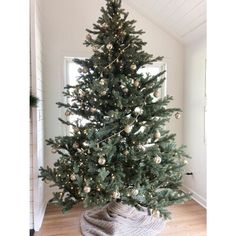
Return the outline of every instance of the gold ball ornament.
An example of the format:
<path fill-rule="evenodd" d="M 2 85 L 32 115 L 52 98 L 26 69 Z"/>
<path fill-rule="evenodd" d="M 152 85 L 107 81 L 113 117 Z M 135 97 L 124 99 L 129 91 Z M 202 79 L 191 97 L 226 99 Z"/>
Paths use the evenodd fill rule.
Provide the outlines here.
<path fill-rule="evenodd" d="M 100 165 L 104 165 L 106 163 L 106 159 L 103 157 L 99 157 L 98 162 Z"/>
<path fill-rule="evenodd" d="M 139 87 L 140 83 L 138 80 L 135 80 L 134 82 L 134 86 L 137 87 Z"/>
<path fill-rule="evenodd" d="M 73 182 L 74 181 L 77 179 L 75 174 L 71 174 L 70 178 Z"/>
<path fill-rule="evenodd" d="M 112 193 L 112 197 L 115 199 L 121 198 L 120 197 L 120 193 L 117 191 L 116 191 Z"/>
<path fill-rule="evenodd" d="M 74 149 L 78 149 L 79 147 L 79 145 L 76 141 L 74 144 L 73 142 L 73 147 Z"/>
<path fill-rule="evenodd" d="M 153 95 L 155 96 L 153 97 L 159 98 L 160 97 L 160 93 L 159 90 L 156 90 Z"/>
<path fill-rule="evenodd" d="M 134 64 L 133 63 L 130 67 L 131 70 L 136 70 L 137 68 L 138 67 Z"/>
<path fill-rule="evenodd" d="M 100 85 L 105 85 L 105 80 L 103 79 L 102 78 L 99 82 Z"/>
<path fill-rule="evenodd" d="M 92 38 L 93 37 L 89 34 L 88 35 L 87 33 L 86 38 L 89 42 Z"/>
<path fill-rule="evenodd" d="M 52 148 L 51 152 L 53 153 L 57 153 L 57 149 L 56 148 Z"/>
<path fill-rule="evenodd" d="M 91 109 L 90 107 L 90 111 L 93 113 L 96 112 L 97 109 L 93 107 Z"/>
<path fill-rule="evenodd" d="M 158 131 L 157 130 L 154 136 L 156 140 L 159 140 L 161 136 L 160 132 Z"/>
<path fill-rule="evenodd" d="M 109 44 L 106 45 L 106 47 L 108 50 L 112 50 L 113 46 L 110 42 Z"/>
<path fill-rule="evenodd" d="M 176 119 L 180 119 L 181 117 L 181 115 L 178 111 L 175 115 L 175 116 Z"/>
<path fill-rule="evenodd" d="M 71 114 L 71 113 L 68 109 L 65 113 L 65 116 L 70 116 Z"/>
<path fill-rule="evenodd" d="M 160 164 L 162 160 L 161 157 L 157 156 L 154 158 L 154 162 L 157 164 Z"/>
<path fill-rule="evenodd" d="M 139 192 L 138 189 L 132 189 L 131 194 L 133 196 L 137 196 Z"/>
<path fill-rule="evenodd" d="M 89 193 L 91 191 L 91 187 L 87 186 L 85 186 L 83 190 L 84 190 L 85 193 Z"/>
<path fill-rule="evenodd" d="M 124 130 L 127 134 L 131 132 L 133 127 L 131 126 L 133 125 L 126 125 L 124 129 Z"/>

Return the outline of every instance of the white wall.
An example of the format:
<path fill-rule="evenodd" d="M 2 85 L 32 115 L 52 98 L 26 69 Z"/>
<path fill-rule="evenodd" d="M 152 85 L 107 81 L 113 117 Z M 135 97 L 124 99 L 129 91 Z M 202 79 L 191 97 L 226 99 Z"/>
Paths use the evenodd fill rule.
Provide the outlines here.
<path fill-rule="evenodd" d="M 187 152 L 192 158 L 189 162 L 188 170 L 193 172 L 193 177 L 189 176 L 184 179 L 184 184 L 187 189 L 193 193 L 193 197 L 200 203 L 204 206 L 206 206 L 206 147 L 204 133 L 204 120 L 205 98 L 205 70 L 206 48 L 206 41 L 205 37 L 185 46 L 185 59 L 184 64 L 185 68 L 184 91 L 184 142 L 187 146 Z"/>
<path fill-rule="evenodd" d="M 44 109 L 43 105 L 44 101 L 43 96 L 42 58 L 42 51 L 41 28 L 41 6 L 40 1 L 32 0 L 30 1 L 31 9 L 31 52 L 30 56 L 31 68 L 31 88 L 32 94 L 39 98 L 39 102 L 37 108 L 31 108 L 31 133 L 30 174 L 30 229 L 35 229 L 36 231 L 40 228 L 43 218 L 46 205 L 44 190 L 44 184 L 38 177 L 39 173 L 38 168 L 44 165 L 44 130 L 43 128 L 44 124 L 43 113 Z"/>
<path fill-rule="evenodd" d="M 83 45 L 87 32 L 84 30 L 87 28 L 92 28 L 92 24 L 96 22 L 98 18 L 101 14 L 100 10 L 101 6 L 105 4 L 105 0 L 51 0 L 42 0 L 43 6 L 43 43 L 44 47 L 43 66 L 44 87 L 45 95 L 45 138 L 57 136 L 63 133 L 61 125 L 58 119 L 62 114 L 55 103 L 62 100 L 62 92 L 64 75 L 63 60 L 64 56 L 78 56 L 85 57 L 91 55 L 91 49 L 87 48 Z M 146 50 L 156 56 L 160 55 L 165 57 L 165 62 L 167 62 L 168 72 L 167 93 L 175 97 L 171 106 L 183 108 L 183 45 L 158 27 L 128 6 L 124 1 L 123 5 L 130 13 L 130 19 L 137 19 L 137 29 L 142 29 L 147 33 L 143 35 L 143 40 L 147 42 Z M 183 137 L 182 133 L 183 129 L 183 119 L 177 120 L 173 118 L 171 122 L 168 126 L 174 133 L 177 133 L 177 143 L 182 145 Z M 49 147 L 46 147 L 45 152 L 46 161 L 49 165 L 55 162 L 55 155 L 51 154 Z"/>

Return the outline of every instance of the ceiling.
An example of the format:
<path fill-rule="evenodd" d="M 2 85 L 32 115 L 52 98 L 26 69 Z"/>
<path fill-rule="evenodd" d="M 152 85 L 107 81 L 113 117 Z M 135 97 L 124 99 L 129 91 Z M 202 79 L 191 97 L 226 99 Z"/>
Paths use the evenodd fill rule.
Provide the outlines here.
<path fill-rule="evenodd" d="M 193 41 L 205 35 L 206 33 L 206 0 L 124 0 L 128 5 L 150 20 L 154 23 L 183 43 L 188 43 Z"/>

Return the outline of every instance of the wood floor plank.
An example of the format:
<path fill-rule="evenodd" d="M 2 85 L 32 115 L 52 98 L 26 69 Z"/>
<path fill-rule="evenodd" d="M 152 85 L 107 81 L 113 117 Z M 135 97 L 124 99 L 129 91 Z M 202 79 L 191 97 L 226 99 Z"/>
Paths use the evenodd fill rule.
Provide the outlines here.
<path fill-rule="evenodd" d="M 178 205 L 172 206 L 168 209 L 172 212 L 172 219 L 166 222 L 166 226 L 161 236 L 206 236 L 206 210 L 197 203 L 192 200 L 182 205 Z M 35 233 L 35 236 L 83 236 L 80 232 L 79 225 L 79 218 L 84 209 L 80 206 L 77 206 L 68 212 L 63 215 L 61 211 L 58 206 L 53 205 L 49 204 L 47 207 L 43 223 L 40 231 Z"/>

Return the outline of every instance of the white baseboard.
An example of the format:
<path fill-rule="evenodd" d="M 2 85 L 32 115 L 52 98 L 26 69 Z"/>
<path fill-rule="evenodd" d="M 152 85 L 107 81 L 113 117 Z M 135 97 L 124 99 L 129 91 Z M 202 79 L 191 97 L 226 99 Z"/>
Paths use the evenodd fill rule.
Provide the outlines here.
<path fill-rule="evenodd" d="M 34 219 L 34 229 L 35 231 L 39 231 L 41 227 L 44 217 L 47 204 L 47 201 L 45 201 L 41 208 L 39 213 Z"/>
<path fill-rule="evenodd" d="M 184 192 L 191 192 L 192 194 L 192 199 L 194 200 L 206 209 L 207 209 L 207 202 L 205 198 L 195 192 L 190 188 L 184 185 L 183 184 L 182 189 Z"/>

